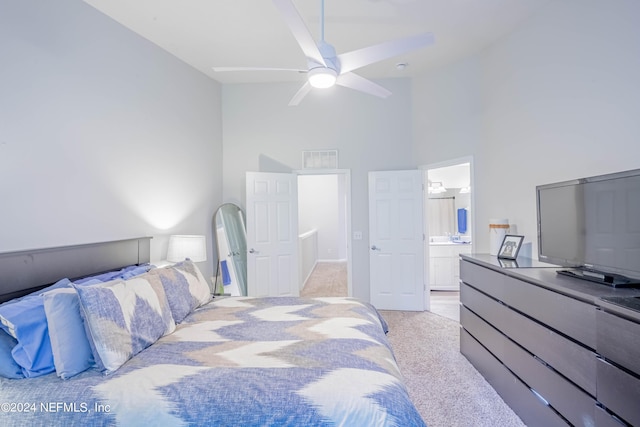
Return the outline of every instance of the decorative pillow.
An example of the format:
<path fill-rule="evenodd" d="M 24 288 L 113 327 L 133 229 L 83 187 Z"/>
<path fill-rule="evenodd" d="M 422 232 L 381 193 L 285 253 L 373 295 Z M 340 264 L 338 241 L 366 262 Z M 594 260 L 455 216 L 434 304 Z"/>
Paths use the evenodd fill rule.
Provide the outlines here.
<path fill-rule="evenodd" d="M 88 337 L 91 343 L 96 365 L 106 374 L 113 373 L 128 360 L 164 335 L 173 332 L 175 325 L 162 285 L 146 279 L 142 276 L 123 281 L 114 281 L 97 285 L 85 286 L 74 285 L 78 295 Z"/>
<path fill-rule="evenodd" d="M 6 333 L 4 330 L 0 329 L 0 376 L 6 378 L 17 379 L 24 378 L 21 367 L 16 363 L 12 356 L 12 350 L 17 344 L 17 340 Z"/>
<path fill-rule="evenodd" d="M 54 285 L 16 300 L 12 300 L 0 305 L 0 317 L 1 327 L 18 342 L 12 350 L 13 359 L 22 369 L 24 377 L 34 377 L 50 373 L 55 370 L 44 308 L 41 293 L 51 290 L 69 286 L 70 282 L 68 279 L 62 279 Z"/>
<path fill-rule="evenodd" d="M 66 379 L 78 374 L 95 365 L 91 347 L 85 331 L 84 323 L 80 311 L 80 305 L 76 290 L 72 288 L 64 288 L 48 292 L 43 295 L 44 305 L 48 326 L 48 330 L 56 373 L 61 378 Z M 101 283 L 97 280 L 85 282 L 82 286 Z"/>
<path fill-rule="evenodd" d="M 195 298 L 199 301 L 199 307 L 208 303 L 212 300 L 212 293 L 208 283 L 201 272 L 193 261 L 187 259 L 184 261 L 173 266 L 184 274 L 185 274 L 190 285 L 189 286 L 190 291 Z"/>
<path fill-rule="evenodd" d="M 201 272 L 191 260 L 186 260 L 174 265 L 149 271 L 149 276 L 154 276 L 159 279 L 164 289 L 174 319 L 176 323 L 180 323 L 191 311 L 200 306 L 207 303 L 211 300 L 211 292 L 209 287 Z"/>

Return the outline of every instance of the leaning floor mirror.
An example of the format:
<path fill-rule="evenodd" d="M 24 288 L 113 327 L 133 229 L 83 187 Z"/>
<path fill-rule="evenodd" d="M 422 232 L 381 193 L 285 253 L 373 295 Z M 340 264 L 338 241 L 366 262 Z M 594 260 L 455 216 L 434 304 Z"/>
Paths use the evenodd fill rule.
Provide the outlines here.
<path fill-rule="evenodd" d="M 219 207 L 215 214 L 214 221 L 219 262 L 218 266 L 220 274 L 217 277 L 218 282 L 224 286 L 224 294 L 247 296 L 247 264 L 245 215 L 243 210 L 237 205 L 230 203 L 225 203 Z M 222 293 L 217 288 L 216 293 Z"/>

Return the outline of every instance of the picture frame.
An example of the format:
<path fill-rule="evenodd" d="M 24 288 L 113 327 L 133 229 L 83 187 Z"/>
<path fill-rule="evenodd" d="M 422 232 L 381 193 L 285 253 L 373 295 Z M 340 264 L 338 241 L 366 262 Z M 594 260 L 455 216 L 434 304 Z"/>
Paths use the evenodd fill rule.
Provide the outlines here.
<path fill-rule="evenodd" d="M 498 259 L 506 259 L 515 260 L 522 245 L 524 237 L 523 235 L 511 235 L 507 234 L 504 238 L 498 253 Z"/>

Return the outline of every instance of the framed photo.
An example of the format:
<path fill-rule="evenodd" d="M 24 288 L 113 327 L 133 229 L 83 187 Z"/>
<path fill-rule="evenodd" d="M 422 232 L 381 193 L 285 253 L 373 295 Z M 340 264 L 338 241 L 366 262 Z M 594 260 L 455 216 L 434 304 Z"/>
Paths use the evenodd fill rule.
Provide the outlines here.
<path fill-rule="evenodd" d="M 515 260 L 522 244 L 524 236 L 520 235 L 511 235 L 507 234 L 505 236 L 498 253 L 498 258 L 503 259 L 508 259 Z"/>

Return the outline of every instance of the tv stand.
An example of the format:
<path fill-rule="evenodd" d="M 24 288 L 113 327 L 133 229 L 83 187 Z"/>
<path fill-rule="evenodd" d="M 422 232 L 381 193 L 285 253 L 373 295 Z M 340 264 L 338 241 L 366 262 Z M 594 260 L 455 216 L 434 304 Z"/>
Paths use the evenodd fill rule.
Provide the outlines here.
<path fill-rule="evenodd" d="M 618 287 L 636 287 L 640 286 L 640 281 L 616 274 L 601 272 L 594 270 L 579 268 L 573 269 L 557 270 L 557 274 L 565 275 L 571 277 L 589 281 L 617 288 Z"/>

